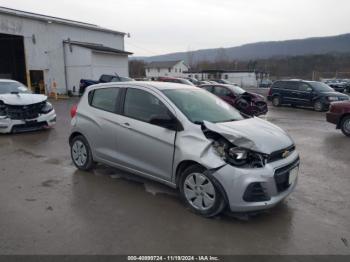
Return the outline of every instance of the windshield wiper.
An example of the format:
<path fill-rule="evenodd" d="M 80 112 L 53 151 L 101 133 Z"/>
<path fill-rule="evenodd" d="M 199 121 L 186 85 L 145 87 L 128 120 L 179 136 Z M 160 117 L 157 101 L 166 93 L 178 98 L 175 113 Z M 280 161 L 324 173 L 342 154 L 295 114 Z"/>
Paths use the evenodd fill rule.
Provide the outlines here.
<path fill-rule="evenodd" d="M 11 94 L 15 94 L 18 95 L 20 93 L 18 91 L 14 91 L 12 92 L 11 93 Z"/>

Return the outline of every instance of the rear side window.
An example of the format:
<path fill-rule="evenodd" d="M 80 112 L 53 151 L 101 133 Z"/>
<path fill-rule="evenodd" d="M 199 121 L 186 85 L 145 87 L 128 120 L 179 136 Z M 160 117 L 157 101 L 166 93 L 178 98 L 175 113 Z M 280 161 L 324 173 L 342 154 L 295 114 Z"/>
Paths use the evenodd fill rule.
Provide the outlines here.
<path fill-rule="evenodd" d="M 229 96 L 231 93 L 231 91 L 226 88 L 222 87 L 216 86 L 214 88 L 214 94 L 218 96 Z"/>
<path fill-rule="evenodd" d="M 298 82 L 290 81 L 286 82 L 284 82 L 284 86 L 285 85 L 283 88 L 291 90 L 297 90 L 299 89 L 298 84 Z"/>
<path fill-rule="evenodd" d="M 104 89 L 100 89 L 94 90 L 91 98 L 89 97 L 90 102 L 91 106 L 105 111 L 112 112 L 116 112 L 117 110 L 117 104 L 120 91 L 120 89 L 118 88 L 102 88 Z"/>
<path fill-rule="evenodd" d="M 124 106 L 124 115 L 131 118 L 145 122 L 149 123 L 151 119 L 155 116 L 169 116 L 169 112 L 167 108 L 158 98 L 151 94 L 147 92 L 142 90 L 129 88 L 126 94 Z"/>

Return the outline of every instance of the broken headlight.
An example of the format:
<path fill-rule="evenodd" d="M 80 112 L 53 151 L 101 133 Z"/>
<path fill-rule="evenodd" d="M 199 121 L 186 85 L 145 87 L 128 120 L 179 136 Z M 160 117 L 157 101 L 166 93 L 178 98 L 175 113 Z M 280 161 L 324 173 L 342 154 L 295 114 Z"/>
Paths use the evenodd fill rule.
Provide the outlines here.
<path fill-rule="evenodd" d="M 245 168 L 261 168 L 265 166 L 266 161 L 267 157 L 266 155 L 243 148 L 235 146 L 226 141 L 223 140 L 213 141 L 213 147 L 218 155 L 220 157 L 227 163 L 234 166 Z"/>
<path fill-rule="evenodd" d="M 53 109 L 53 107 L 51 103 L 47 102 L 46 102 L 41 109 L 41 112 L 45 114 L 46 114 L 52 111 Z"/>

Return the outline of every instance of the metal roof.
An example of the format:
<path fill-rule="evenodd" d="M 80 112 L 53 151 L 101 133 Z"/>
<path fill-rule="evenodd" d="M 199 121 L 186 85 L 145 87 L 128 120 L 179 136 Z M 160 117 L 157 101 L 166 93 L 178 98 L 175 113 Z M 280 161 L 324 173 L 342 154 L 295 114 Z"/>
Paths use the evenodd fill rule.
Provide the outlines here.
<path fill-rule="evenodd" d="M 90 49 L 95 51 L 102 52 L 112 53 L 126 55 L 132 55 L 133 53 L 122 50 L 117 49 L 105 46 L 101 44 L 91 43 L 82 42 L 72 41 L 64 41 L 64 43 L 82 47 Z"/>
<path fill-rule="evenodd" d="M 117 34 L 125 35 L 126 33 L 109 29 L 98 26 L 98 25 L 87 23 L 61 18 L 50 16 L 35 13 L 19 10 L 9 8 L 0 6 L 0 13 L 21 17 L 37 20 L 42 21 L 49 23 L 52 23 L 63 24 L 93 30 L 112 33 Z"/>
<path fill-rule="evenodd" d="M 178 60 L 176 61 L 159 61 L 151 62 L 145 67 L 148 68 L 171 68 L 180 62 L 182 62 L 182 60 Z"/>
<path fill-rule="evenodd" d="M 112 86 L 121 86 L 126 87 L 131 86 L 149 88 L 154 88 L 161 91 L 163 90 L 184 89 L 191 89 L 198 90 L 199 88 L 195 86 L 185 85 L 186 84 L 172 83 L 167 82 L 149 81 L 134 81 L 130 82 L 119 82 L 105 83 L 92 86 L 97 88 L 101 87 L 114 85 Z"/>

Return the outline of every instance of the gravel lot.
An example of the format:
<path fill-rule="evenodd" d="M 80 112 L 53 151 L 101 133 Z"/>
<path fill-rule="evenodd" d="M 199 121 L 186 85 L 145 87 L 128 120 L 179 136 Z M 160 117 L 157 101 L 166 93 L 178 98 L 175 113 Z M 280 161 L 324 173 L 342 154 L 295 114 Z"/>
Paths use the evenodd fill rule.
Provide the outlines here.
<path fill-rule="evenodd" d="M 325 113 L 317 113 L 307 109 L 271 108 L 266 118 L 289 132 L 294 139 L 301 156 L 302 163 L 299 183 L 295 192 L 284 202 L 274 209 L 254 217 L 223 215 L 214 219 L 205 219 L 191 213 L 182 205 L 176 192 L 160 184 L 147 181 L 110 168 L 100 167 L 92 173 L 78 172 L 70 161 L 68 139 L 70 118 L 69 111 L 74 99 L 54 102 L 58 116 L 58 123 L 55 129 L 41 132 L 0 136 L 0 254 L 180 254 L 350 254 L 350 152 L 350 140 L 325 121 Z"/>

